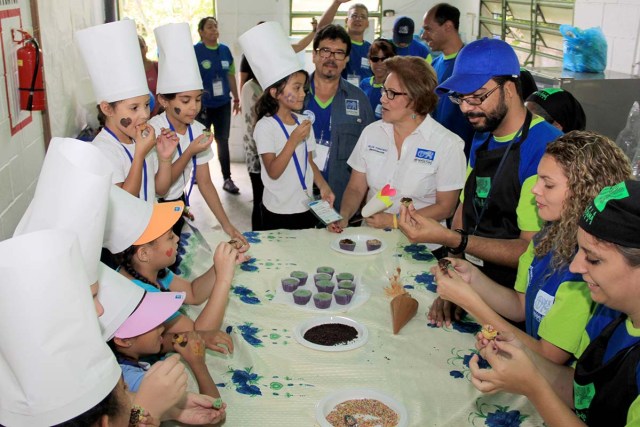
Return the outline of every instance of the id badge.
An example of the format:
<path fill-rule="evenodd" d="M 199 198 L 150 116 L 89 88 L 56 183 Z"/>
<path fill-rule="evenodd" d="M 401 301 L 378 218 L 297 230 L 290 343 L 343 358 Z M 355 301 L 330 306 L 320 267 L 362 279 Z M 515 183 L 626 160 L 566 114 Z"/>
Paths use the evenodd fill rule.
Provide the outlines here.
<path fill-rule="evenodd" d="M 222 79 L 216 77 L 213 81 L 212 85 L 213 95 L 215 97 L 222 96 L 224 93 L 223 84 Z"/>
<path fill-rule="evenodd" d="M 325 200 L 313 200 L 308 203 L 308 206 L 312 213 L 326 225 L 341 220 L 342 216 Z"/>
<path fill-rule="evenodd" d="M 316 140 L 315 154 L 313 160 L 314 162 L 320 170 L 320 171 L 324 172 L 328 163 L 330 148 L 330 141 L 326 140 Z"/>
<path fill-rule="evenodd" d="M 472 255 L 465 253 L 464 256 L 466 260 L 475 265 L 479 267 L 483 267 L 484 265 L 484 261 L 481 259 Z"/>
<path fill-rule="evenodd" d="M 360 81 L 360 76 L 357 74 L 348 74 L 347 79 L 347 81 L 357 87 L 359 87 Z"/>
<path fill-rule="evenodd" d="M 370 68 L 370 64 L 368 59 L 369 58 L 363 57 L 361 59 L 361 68 L 364 69 L 369 70 Z"/>

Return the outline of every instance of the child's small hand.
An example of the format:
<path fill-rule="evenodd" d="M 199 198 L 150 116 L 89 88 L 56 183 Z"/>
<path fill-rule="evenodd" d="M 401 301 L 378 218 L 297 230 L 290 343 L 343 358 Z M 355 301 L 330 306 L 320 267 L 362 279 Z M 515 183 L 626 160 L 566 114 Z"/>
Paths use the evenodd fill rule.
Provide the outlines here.
<path fill-rule="evenodd" d="M 179 138 L 175 132 L 169 129 L 163 128 L 160 135 L 156 138 L 156 147 L 157 153 L 159 158 L 164 159 L 172 159 L 175 150 L 179 142 Z"/>
<path fill-rule="evenodd" d="M 309 135 L 312 128 L 311 120 L 304 120 L 291 132 L 290 139 L 294 141 L 296 145 L 306 140 Z"/>
<path fill-rule="evenodd" d="M 136 126 L 135 149 L 135 154 L 145 157 L 151 150 L 155 146 L 156 140 L 154 128 L 147 123 Z"/>
<path fill-rule="evenodd" d="M 233 278 L 236 264 L 236 260 L 238 256 L 238 251 L 234 245 L 225 242 L 221 242 L 216 248 L 213 259 L 216 276 L 216 283 L 225 283 L 230 286 Z"/>
<path fill-rule="evenodd" d="M 191 156 L 198 154 L 206 150 L 211 146 L 214 139 L 213 134 L 208 134 L 204 133 L 192 141 L 188 148 L 190 157 Z"/>
<path fill-rule="evenodd" d="M 204 364 L 205 348 L 205 342 L 196 331 L 190 331 L 174 335 L 173 347 L 176 352 L 181 355 L 184 360 L 191 366 L 198 364 Z"/>
<path fill-rule="evenodd" d="M 206 347 L 211 350 L 224 354 L 230 353 L 229 354 L 233 353 L 234 348 L 232 339 L 230 335 L 224 332 L 218 330 L 216 331 L 197 331 L 200 336 L 204 339 Z"/>

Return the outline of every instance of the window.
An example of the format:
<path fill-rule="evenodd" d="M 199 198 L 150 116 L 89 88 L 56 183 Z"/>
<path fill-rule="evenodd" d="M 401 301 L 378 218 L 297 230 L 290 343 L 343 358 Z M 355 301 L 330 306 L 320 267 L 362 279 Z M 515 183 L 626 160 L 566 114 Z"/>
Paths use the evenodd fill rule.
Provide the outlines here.
<path fill-rule="evenodd" d="M 290 0 L 290 35 L 301 37 L 307 34 L 312 30 L 311 20 L 314 16 L 318 21 L 326 9 L 332 4 L 333 0 Z M 371 40 L 381 35 L 382 0 L 360 0 L 359 1 L 342 3 L 333 21 L 344 26 L 348 10 L 354 3 L 360 3 L 365 5 L 369 12 L 369 27 L 365 36 L 365 40 Z"/>

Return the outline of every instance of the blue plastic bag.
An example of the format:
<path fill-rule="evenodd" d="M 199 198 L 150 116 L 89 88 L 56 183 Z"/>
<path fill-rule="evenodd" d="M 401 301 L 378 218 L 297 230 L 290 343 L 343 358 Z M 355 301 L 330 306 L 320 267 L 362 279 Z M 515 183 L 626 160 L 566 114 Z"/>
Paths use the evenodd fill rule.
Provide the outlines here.
<path fill-rule="evenodd" d="M 561 25 L 559 30 L 564 39 L 563 44 L 563 68 L 570 71 L 598 73 L 605 70 L 607 61 L 607 43 L 604 35 L 599 27 L 591 28 L 584 30 L 568 25 Z"/>

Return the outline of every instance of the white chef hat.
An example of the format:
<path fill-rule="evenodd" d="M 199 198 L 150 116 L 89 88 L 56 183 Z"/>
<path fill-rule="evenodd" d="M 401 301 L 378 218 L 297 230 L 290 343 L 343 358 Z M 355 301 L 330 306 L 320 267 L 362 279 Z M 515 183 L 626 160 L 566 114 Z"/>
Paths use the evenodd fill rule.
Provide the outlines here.
<path fill-rule="evenodd" d="M 203 86 L 188 23 L 171 23 L 159 27 L 154 30 L 159 52 L 157 90 L 158 94 L 172 94 L 187 91 L 203 89 Z"/>
<path fill-rule="evenodd" d="M 14 236 L 45 229 L 61 229 L 75 233 L 79 241 L 90 285 L 97 281 L 97 270 L 101 252 L 108 206 L 108 197 L 111 186 L 112 169 L 98 148 L 86 142 L 68 138 L 53 138 L 50 143 L 38 181 L 33 199 L 14 232 Z"/>
<path fill-rule="evenodd" d="M 135 21 L 128 19 L 112 22 L 80 30 L 75 33 L 75 41 L 83 58 L 91 78 L 97 103 L 104 101 L 113 102 L 148 94 L 149 90 L 136 31 Z"/>
<path fill-rule="evenodd" d="M 265 22 L 250 29 L 239 37 L 239 42 L 253 72 L 261 87 L 265 89 L 282 79 L 297 71 L 304 70 L 280 24 L 276 22 Z"/>
<path fill-rule="evenodd" d="M 61 230 L 42 230 L 0 242 L 0 353 L 0 377 L 3 381 L 0 396 L 0 425 L 49 426 L 69 420 L 87 411 L 103 400 L 115 387 L 121 376 L 121 370 L 113 354 L 101 337 L 97 316 L 91 293 L 86 284 L 88 280 L 82 261 L 81 250 L 75 234 Z"/>

